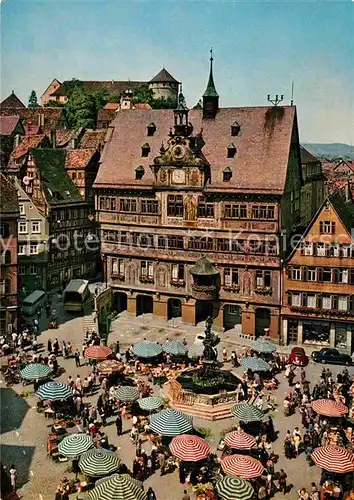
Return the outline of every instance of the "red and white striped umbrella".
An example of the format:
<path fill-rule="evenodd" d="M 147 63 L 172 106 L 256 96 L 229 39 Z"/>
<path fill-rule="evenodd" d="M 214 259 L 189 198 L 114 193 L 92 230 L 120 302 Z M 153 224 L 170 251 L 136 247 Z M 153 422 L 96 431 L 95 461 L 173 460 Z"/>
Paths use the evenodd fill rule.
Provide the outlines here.
<path fill-rule="evenodd" d="M 261 462 L 247 455 L 242 455 L 236 454 L 225 457 L 221 462 L 222 468 L 226 474 L 240 477 L 244 479 L 249 479 L 259 477 L 263 472 L 264 468 Z"/>
<path fill-rule="evenodd" d="M 232 448 L 237 449 L 250 449 L 257 445 L 256 441 L 253 436 L 245 432 L 241 431 L 233 431 L 225 435 L 225 444 Z"/>
<path fill-rule="evenodd" d="M 315 449 L 311 456 L 313 461 L 317 466 L 322 468 L 330 472 L 341 473 L 345 473 L 349 472 L 354 471 L 354 454 L 349 450 L 345 448 L 335 445 L 330 445 L 326 446 L 323 446 Z"/>
<path fill-rule="evenodd" d="M 339 417 L 343 416 L 348 413 L 348 408 L 342 403 L 334 400 L 328 399 L 320 399 L 312 402 L 312 407 L 315 412 L 321 415 L 332 417 Z"/>
<path fill-rule="evenodd" d="M 183 434 L 173 438 L 169 446 L 170 449 L 173 455 L 183 461 L 191 462 L 195 462 L 207 458 L 210 452 L 210 448 L 207 442 L 202 438 L 198 436 L 194 435 Z"/>
<path fill-rule="evenodd" d="M 94 345 L 86 348 L 84 352 L 84 356 L 85 358 L 101 360 L 106 359 L 110 356 L 112 355 L 112 349 L 106 346 Z"/>

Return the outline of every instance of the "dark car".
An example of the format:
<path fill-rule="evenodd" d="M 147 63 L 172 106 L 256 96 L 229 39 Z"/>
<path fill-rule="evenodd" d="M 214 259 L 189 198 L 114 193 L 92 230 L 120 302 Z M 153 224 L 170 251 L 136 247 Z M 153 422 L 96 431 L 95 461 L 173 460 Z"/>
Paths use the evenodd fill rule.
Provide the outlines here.
<path fill-rule="evenodd" d="M 291 352 L 289 356 L 289 363 L 290 363 L 297 366 L 307 366 L 309 360 L 303 348 L 299 347 L 294 347 Z"/>
<path fill-rule="evenodd" d="M 337 349 L 327 348 L 323 348 L 319 351 L 312 352 L 311 356 L 314 361 L 320 363 L 325 363 L 343 365 L 348 365 L 346 366 L 352 365 L 352 359 L 348 354 L 344 354 L 340 353 Z"/>

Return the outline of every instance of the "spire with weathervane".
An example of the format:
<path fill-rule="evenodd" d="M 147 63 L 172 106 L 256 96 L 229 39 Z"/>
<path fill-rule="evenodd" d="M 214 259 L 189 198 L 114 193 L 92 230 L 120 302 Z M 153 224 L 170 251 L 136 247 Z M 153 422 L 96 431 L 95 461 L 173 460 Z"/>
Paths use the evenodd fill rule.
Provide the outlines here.
<path fill-rule="evenodd" d="M 182 91 L 182 83 L 180 86 L 180 91 L 178 97 L 177 107 L 174 111 L 174 136 L 187 136 L 191 133 L 192 129 L 188 121 L 188 116 L 189 110 L 186 104 L 185 98 Z"/>
<path fill-rule="evenodd" d="M 214 82 L 213 73 L 213 52 L 211 48 L 210 52 L 211 56 L 210 57 L 210 70 L 208 83 L 205 91 L 203 95 L 203 119 L 214 119 L 218 111 L 219 107 L 219 96 L 216 90 Z"/>

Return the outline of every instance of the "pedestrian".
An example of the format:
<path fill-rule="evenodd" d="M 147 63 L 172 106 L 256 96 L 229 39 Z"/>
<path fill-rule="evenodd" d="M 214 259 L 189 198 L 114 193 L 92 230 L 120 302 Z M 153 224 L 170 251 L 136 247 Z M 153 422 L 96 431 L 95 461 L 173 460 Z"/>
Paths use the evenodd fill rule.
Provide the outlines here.
<path fill-rule="evenodd" d="M 157 500 L 156 494 L 155 493 L 153 489 L 151 488 L 153 487 L 149 487 L 148 491 L 147 492 L 147 500 Z"/>
<path fill-rule="evenodd" d="M 300 452 L 301 438 L 301 434 L 298 427 L 295 427 L 294 431 L 293 432 L 293 442 L 295 450 L 296 455 L 298 456 Z"/>
<path fill-rule="evenodd" d="M 83 396 L 87 396 L 88 395 L 89 385 L 88 379 L 89 378 L 85 377 L 82 384 Z"/>
<path fill-rule="evenodd" d="M 16 491 L 17 473 L 17 471 L 14 465 L 15 464 L 12 464 L 9 471 L 10 475 L 11 484 L 13 491 Z"/>
<path fill-rule="evenodd" d="M 47 346 L 47 350 L 50 355 L 52 351 L 52 344 L 51 339 L 48 339 Z"/>
<path fill-rule="evenodd" d="M 118 411 L 115 423 L 116 423 L 117 435 L 117 436 L 121 436 L 122 434 L 122 415 L 120 410 L 118 410 Z"/>
<path fill-rule="evenodd" d="M 80 354 L 78 350 L 76 350 L 74 355 L 75 359 L 76 367 L 80 367 Z"/>
<path fill-rule="evenodd" d="M 281 470 L 280 468 L 280 472 L 278 480 L 278 489 L 281 493 L 283 491 L 284 496 L 286 494 L 287 486 L 286 479 L 287 481 L 287 475 L 282 468 Z"/>
<path fill-rule="evenodd" d="M 288 381 L 289 387 L 292 387 L 293 386 L 293 382 L 295 377 L 295 375 L 294 371 L 291 366 L 288 377 Z"/>
<path fill-rule="evenodd" d="M 303 488 L 298 491 L 299 500 L 309 500 L 309 495 L 306 489 L 307 488 Z"/>
<path fill-rule="evenodd" d="M 301 384 L 305 383 L 303 382 L 306 381 L 306 373 L 304 368 L 302 366 L 300 374 L 301 381 Z"/>
<path fill-rule="evenodd" d="M 228 359 L 228 352 L 226 348 L 224 348 L 222 352 L 223 362 L 226 363 Z"/>
<path fill-rule="evenodd" d="M 320 500 L 320 494 L 317 488 L 315 483 L 313 482 L 311 483 L 310 498 L 312 500 Z"/>
<path fill-rule="evenodd" d="M 187 490 L 185 490 L 184 489 L 183 494 L 182 500 L 190 500 L 190 496 L 187 494 Z"/>
<path fill-rule="evenodd" d="M 55 340 L 53 344 L 53 348 L 55 356 L 57 356 L 59 351 L 59 342 L 57 338 L 55 338 Z"/>
<path fill-rule="evenodd" d="M 67 357 L 67 348 L 65 340 L 63 340 L 62 343 L 62 355 L 64 359 Z"/>
<path fill-rule="evenodd" d="M 82 382 L 79 374 L 78 374 L 76 379 L 75 382 L 75 386 L 77 390 L 81 392 L 82 388 Z"/>
<path fill-rule="evenodd" d="M 165 463 L 166 459 L 165 458 L 165 454 L 161 452 L 158 458 L 160 467 L 160 476 L 163 476 L 165 472 Z"/>

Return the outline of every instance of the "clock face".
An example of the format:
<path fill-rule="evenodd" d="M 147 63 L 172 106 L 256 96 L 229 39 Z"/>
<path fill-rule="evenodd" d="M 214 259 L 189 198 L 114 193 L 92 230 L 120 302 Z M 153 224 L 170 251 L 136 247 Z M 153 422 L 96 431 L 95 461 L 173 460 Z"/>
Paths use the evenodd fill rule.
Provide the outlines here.
<path fill-rule="evenodd" d="M 176 169 L 178 170 L 173 170 L 172 175 L 172 181 L 177 184 L 181 184 L 185 183 L 185 171 L 181 169 Z"/>
<path fill-rule="evenodd" d="M 176 160 L 180 160 L 184 158 L 185 154 L 185 149 L 182 145 L 178 144 L 174 146 L 172 150 L 173 155 Z"/>

